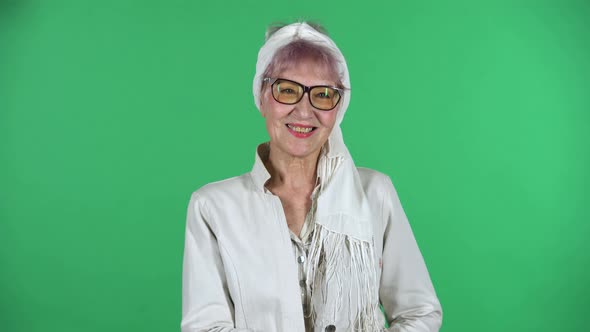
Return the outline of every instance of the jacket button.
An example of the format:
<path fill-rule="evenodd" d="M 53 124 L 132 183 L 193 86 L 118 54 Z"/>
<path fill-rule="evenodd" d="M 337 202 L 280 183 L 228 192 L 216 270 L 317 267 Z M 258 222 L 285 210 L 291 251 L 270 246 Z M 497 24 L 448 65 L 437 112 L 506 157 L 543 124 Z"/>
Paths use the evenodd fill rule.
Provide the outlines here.
<path fill-rule="evenodd" d="M 336 327 L 333 325 L 329 325 L 325 328 L 325 332 L 334 332 L 336 331 Z"/>
<path fill-rule="evenodd" d="M 303 264 L 305 261 L 305 256 L 302 255 L 297 257 L 297 262 L 301 264 Z"/>

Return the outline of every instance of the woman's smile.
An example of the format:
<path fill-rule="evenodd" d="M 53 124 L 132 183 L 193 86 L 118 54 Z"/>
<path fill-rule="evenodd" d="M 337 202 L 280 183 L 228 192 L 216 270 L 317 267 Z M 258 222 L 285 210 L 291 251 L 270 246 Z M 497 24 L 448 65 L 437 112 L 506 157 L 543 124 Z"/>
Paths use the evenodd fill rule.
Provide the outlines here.
<path fill-rule="evenodd" d="M 307 138 L 314 134 L 316 129 L 319 128 L 313 126 L 294 123 L 287 123 L 286 126 L 287 130 L 294 136 L 298 138 Z"/>

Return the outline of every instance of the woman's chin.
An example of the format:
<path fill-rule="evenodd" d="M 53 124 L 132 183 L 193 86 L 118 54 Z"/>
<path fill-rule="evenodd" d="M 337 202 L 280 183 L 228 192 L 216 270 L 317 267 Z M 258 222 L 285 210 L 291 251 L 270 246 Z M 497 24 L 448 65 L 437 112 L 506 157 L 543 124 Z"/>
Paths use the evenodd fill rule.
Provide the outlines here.
<path fill-rule="evenodd" d="M 316 156 L 319 151 L 321 146 L 316 147 L 305 144 L 296 144 L 298 145 L 294 145 L 288 146 L 285 150 L 285 151 L 290 157 L 297 158 L 305 158 L 311 156 Z"/>

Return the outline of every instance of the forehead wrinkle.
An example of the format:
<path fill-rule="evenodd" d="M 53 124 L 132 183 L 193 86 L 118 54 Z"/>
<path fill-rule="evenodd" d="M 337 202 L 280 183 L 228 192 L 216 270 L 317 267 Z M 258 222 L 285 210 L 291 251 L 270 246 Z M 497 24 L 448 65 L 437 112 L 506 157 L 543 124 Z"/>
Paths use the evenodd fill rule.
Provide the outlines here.
<path fill-rule="evenodd" d="M 314 68 L 312 75 L 322 80 L 324 80 L 327 82 L 321 84 L 336 84 L 338 75 L 327 65 L 311 59 L 300 61 L 295 62 L 295 61 L 284 63 L 275 71 L 274 77 L 279 77 L 287 79 L 293 79 L 289 77 L 284 77 L 287 72 L 292 71 L 297 71 L 303 67 L 302 73 L 307 74 L 311 72 L 310 68 Z M 305 85 L 306 82 L 299 82 Z"/>

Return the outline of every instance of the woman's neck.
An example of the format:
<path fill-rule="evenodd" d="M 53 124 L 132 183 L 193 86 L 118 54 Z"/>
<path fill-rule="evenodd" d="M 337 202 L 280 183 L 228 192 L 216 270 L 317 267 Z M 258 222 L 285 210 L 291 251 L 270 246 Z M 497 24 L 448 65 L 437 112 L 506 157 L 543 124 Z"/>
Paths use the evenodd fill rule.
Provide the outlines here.
<path fill-rule="evenodd" d="M 263 161 L 272 178 L 268 182 L 268 187 L 272 192 L 272 188 L 287 188 L 291 190 L 308 192 L 311 193 L 316 184 L 317 173 L 316 171 L 318 159 L 320 152 L 319 150 L 305 157 L 294 157 L 277 148 L 273 149 L 272 145 L 268 144 L 270 149 L 267 160 Z"/>

